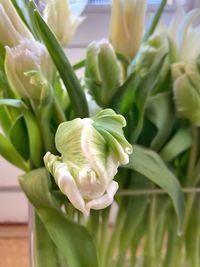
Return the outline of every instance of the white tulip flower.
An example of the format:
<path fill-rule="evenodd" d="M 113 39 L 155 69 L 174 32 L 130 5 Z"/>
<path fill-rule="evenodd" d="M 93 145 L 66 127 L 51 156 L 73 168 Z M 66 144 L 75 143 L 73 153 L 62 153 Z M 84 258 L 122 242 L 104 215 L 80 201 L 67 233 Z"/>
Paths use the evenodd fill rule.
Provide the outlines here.
<path fill-rule="evenodd" d="M 186 13 L 182 7 L 178 5 L 177 10 L 169 26 L 166 25 L 162 22 L 158 25 L 157 32 L 162 33 L 167 33 L 175 43 L 176 44 L 178 57 L 177 61 L 183 61 L 192 60 L 196 58 L 200 53 L 200 48 L 199 44 L 200 40 L 200 26 L 195 27 L 192 25 L 194 20 L 198 17 L 200 16 L 200 9 L 195 9 L 186 14 Z"/>
<path fill-rule="evenodd" d="M 113 202 L 113 198 L 118 188 L 118 183 L 113 180 L 117 172 L 118 166 L 129 163 L 129 158 L 128 154 L 132 153 L 132 147 L 124 137 L 122 129 L 126 124 L 124 117 L 116 114 L 113 110 L 109 109 L 101 110 L 95 117 L 82 119 L 78 118 L 61 124 L 58 128 L 55 138 L 56 148 L 62 156 L 55 156 L 49 152 L 45 155 L 44 160 L 46 168 L 54 177 L 57 184 L 60 189 L 68 198 L 75 208 L 88 215 L 91 209 L 102 209 L 108 207 Z"/>
<path fill-rule="evenodd" d="M 87 1 L 85 0 L 81 1 L 77 4 L 75 3 L 71 7 L 68 0 L 47 0 L 46 2 L 46 6 L 44 12 L 44 18 L 60 42 L 64 47 L 71 41 L 79 25 L 83 22 L 84 18 L 79 15 L 83 12 L 83 11 L 87 3 Z"/>
<path fill-rule="evenodd" d="M 47 84 L 51 82 L 53 78 L 54 74 L 54 68 L 47 51 L 44 45 L 37 41 L 33 40 L 24 40 L 17 46 L 12 48 L 6 47 L 5 67 L 5 71 L 7 76 L 8 81 L 12 89 L 21 97 L 30 100 L 36 104 L 40 103 L 41 99 L 45 94 L 44 90 L 48 88 Z"/>
<path fill-rule="evenodd" d="M 116 51 L 121 53 L 125 55 L 130 59 L 134 58 L 140 46 L 144 31 L 145 21 L 146 8 L 147 4 L 146 5 L 147 0 L 113 0 L 112 8 L 111 31 L 111 41 Z"/>
<path fill-rule="evenodd" d="M 32 35 L 26 26 L 17 13 L 11 1 L 9 0 L 0 0 L 0 42 L 1 44 L 9 46 L 9 47 L 13 47 L 19 44 L 21 40 L 28 39 L 33 39 Z"/>

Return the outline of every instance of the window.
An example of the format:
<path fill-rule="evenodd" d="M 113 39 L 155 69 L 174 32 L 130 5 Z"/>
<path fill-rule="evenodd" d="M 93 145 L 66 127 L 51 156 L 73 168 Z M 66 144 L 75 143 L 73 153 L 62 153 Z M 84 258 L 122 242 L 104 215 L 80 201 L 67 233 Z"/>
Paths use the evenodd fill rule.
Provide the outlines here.
<path fill-rule="evenodd" d="M 111 3 L 111 0 L 88 0 L 88 3 L 91 4 L 101 5 L 104 4 L 102 5 L 109 4 Z M 149 4 L 159 4 L 160 2 L 160 0 L 149 0 L 149 2 L 148 0 Z M 169 3 L 170 5 L 173 4 L 174 1 L 173 0 L 169 0 Z"/>
<path fill-rule="evenodd" d="M 88 0 L 88 6 L 96 10 L 96 8 L 100 9 L 101 7 L 105 11 L 107 7 L 107 10 L 110 10 L 110 5 L 111 7 L 112 0 Z M 186 10 L 189 10 L 198 7 L 200 7 L 200 1 L 198 0 L 178 0 L 181 5 L 184 5 Z M 148 0 L 149 10 L 153 11 L 158 5 L 161 1 L 162 0 Z M 168 0 L 168 5 L 166 9 L 164 9 L 170 12 L 174 12 L 175 8 L 175 4 L 177 0 Z M 72 2 L 75 1 L 82 1 L 80 0 L 71 0 Z M 92 9 L 90 10 L 94 11 Z"/>

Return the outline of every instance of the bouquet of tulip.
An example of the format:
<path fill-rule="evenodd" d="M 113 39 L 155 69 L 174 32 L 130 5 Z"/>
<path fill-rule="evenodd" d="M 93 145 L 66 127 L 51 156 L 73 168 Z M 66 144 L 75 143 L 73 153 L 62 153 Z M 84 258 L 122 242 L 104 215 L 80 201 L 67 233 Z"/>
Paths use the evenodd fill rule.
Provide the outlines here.
<path fill-rule="evenodd" d="M 78 26 L 84 20 L 80 15 L 86 4 L 86 0 L 75 2 L 74 14 L 67 0 L 46 0 L 46 6 L 39 11 L 33 1 L 25 0 L 0 0 L 0 124 L 2 130 L 0 134 L 0 154 L 11 163 L 24 170 L 25 174 L 19 178 L 21 187 L 34 208 L 35 267 L 42 267 L 137 267 L 200 267 L 200 202 L 196 193 L 200 184 L 199 134 L 200 116 L 200 36 L 199 27 L 192 27 L 193 20 L 200 15 L 199 8 L 187 14 L 178 6 L 177 11 L 169 27 L 164 25 L 160 19 L 167 0 L 162 1 L 148 29 L 144 32 L 146 0 L 113 0 L 110 41 L 106 40 L 95 41 L 88 45 L 85 59 L 73 66 L 69 62 L 64 49 L 72 38 Z M 75 71 L 84 67 L 84 77 L 78 79 Z M 183 190 L 191 193 L 184 196 Z"/>

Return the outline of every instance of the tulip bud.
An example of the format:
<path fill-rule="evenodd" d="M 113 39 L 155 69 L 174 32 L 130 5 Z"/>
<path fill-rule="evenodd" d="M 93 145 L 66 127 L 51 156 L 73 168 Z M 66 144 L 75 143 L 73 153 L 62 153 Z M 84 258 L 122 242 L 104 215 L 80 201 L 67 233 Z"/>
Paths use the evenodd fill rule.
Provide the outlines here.
<path fill-rule="evenodd" d="M 78 3 L 74 3 L 72 7 L 70 7 L 68 0 L 47 0 L 46 7 L 44 11 L 44 17 L 46 21 L 62 45 L 65 46 L 71 41 L 79 25 L 83 22 L 84 18 L 79 15 L 83 12 L 83 11 L 88 1 L 84 0 Z M 71 8 L 74 7 L 73 9 Z"/>
<path fill-rule="evenodd" d="M 104 109 L 92 118 L 88 118 L 82 119 L 78 118 L 61 124 L 58 128 L 55 138 L 56 147 L 61 156 L 55 156 L 49 152 L 45 155 L 44 160 L 46 168 L 54 177 L 57 184 L 61 191 L 67 196 L 69 200 L 74 206 L 85 214 L 89 214 L 90 209 L 102 209 L 107 207 L 113 202 L 113 198 L 118 188 L 117 182 L 113 181 L 118 169 L 119 165 L 128 163 L 129 159 L 128 154 L 132 153 L 132 147 L 124 137 L 122 129 L 126 124 L 124 117 L 116 114 L 112 109 Z"/>
<path fill-rule="evenodd" d="M 48 98 L 49 85 L 52 81 L 54 74 L 54 68 L 47 52 L 45 46 L 37 41 L 29 40 L 25 40 L 17 46 L 13 48 L 6 47 L 5 68 L 6 73 L 8 81 L 12 89 L 21 97 L 25 99 L 29 99 L 36 106 L 42 102 L 45 102 L 45 98 Z"/>
<path fill-rule="evenodd" d="M 111 41 L 113 46 L 116 51 L 121 53 L 125 55 L 130 59 L 134 58 L 140 46 L 143 35 L 145 22 L 146 4 L 146 0 L 113 0 L 112 9 L 111 32 Z"/>
<path fill-rule="evenodd" d="M 111 44 L 106 40 L 104 39 L 99 42 L 92 42 L 89 46 L 87 50 L 86 65 L 86 71 L 85 75 L 86 85 L 90 92 L 93 96 L 97 103 L 99 105 L 103 107 L 107 107 L 114 94 L 116 93 L 116 89 L 121 85 L 123 78 L 123 72 L 120 64 L 118 61 L 113 48 Z"/>
<path fill-rule="evenodd" d="M 17 45 L 24 39 L 33 39 L 32 35 L 19 16 L 16 11 L 10 0 L 0 0 L 0 43 L 4 45 L 6 45 L 10 47 L 13 47 Z"/>
<path fill-rule="evenodd" d="M 171 63 L 174 62 L 176 55 L 174 45 L 167 35 L 163 34 L 155 34 L 150 37 L 141 47 L 138 53 L 136 58 L 132 62 L 129 67 L 128 72 L 130 73 L 134 72 L 142 79 L 147 78 L 154 68 L 157 72 L 159 66 L 159 73 L 156 75 L 158 78 L 157 86 L 162 87 L 162 84 L 168 79 L 171 69 Z M 166 88 L 166 83 L 165 86 Z"/>
<path fill-rule="evenodd" d="M 192 124 L 196 126 L 200 126 L 200 65 L 197 58 L 197 60 L 193 60 L 183 63 L 177 63 L 172 65 L 172 70 L 174 81 L 174 96 L 176 107 L 177 112 L 180 117 L 187 118 Z"/>

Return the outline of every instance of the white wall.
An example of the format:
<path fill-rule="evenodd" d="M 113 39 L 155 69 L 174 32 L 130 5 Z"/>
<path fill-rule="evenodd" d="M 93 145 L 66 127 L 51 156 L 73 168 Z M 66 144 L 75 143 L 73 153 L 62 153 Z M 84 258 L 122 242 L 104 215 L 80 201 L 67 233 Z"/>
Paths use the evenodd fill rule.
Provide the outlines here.
<path fill-rule="evenodd" d="M 28 217 L 28 208 L 27 202 L 23 194 L 20 190 L 18 184 L 17 178 L 22 172 L 8 163 L 0 156 L 0 222 L 26 222 Z M 109 32 L 109 28 L 110 8 L 106 7 L 88 7 L 85 13 L 87 18 L 84 22 L 79 29 L 73 42 L 67 50 L 67 53 L 72 63 L 74 63 L 84 58 L 85 48 L 88 43 L 93 40 L 98 40 L 102 38 L 107 37 Z M 169 10 L 165 15 L 165 21 L 169 20 L 173 10 Z"/>

